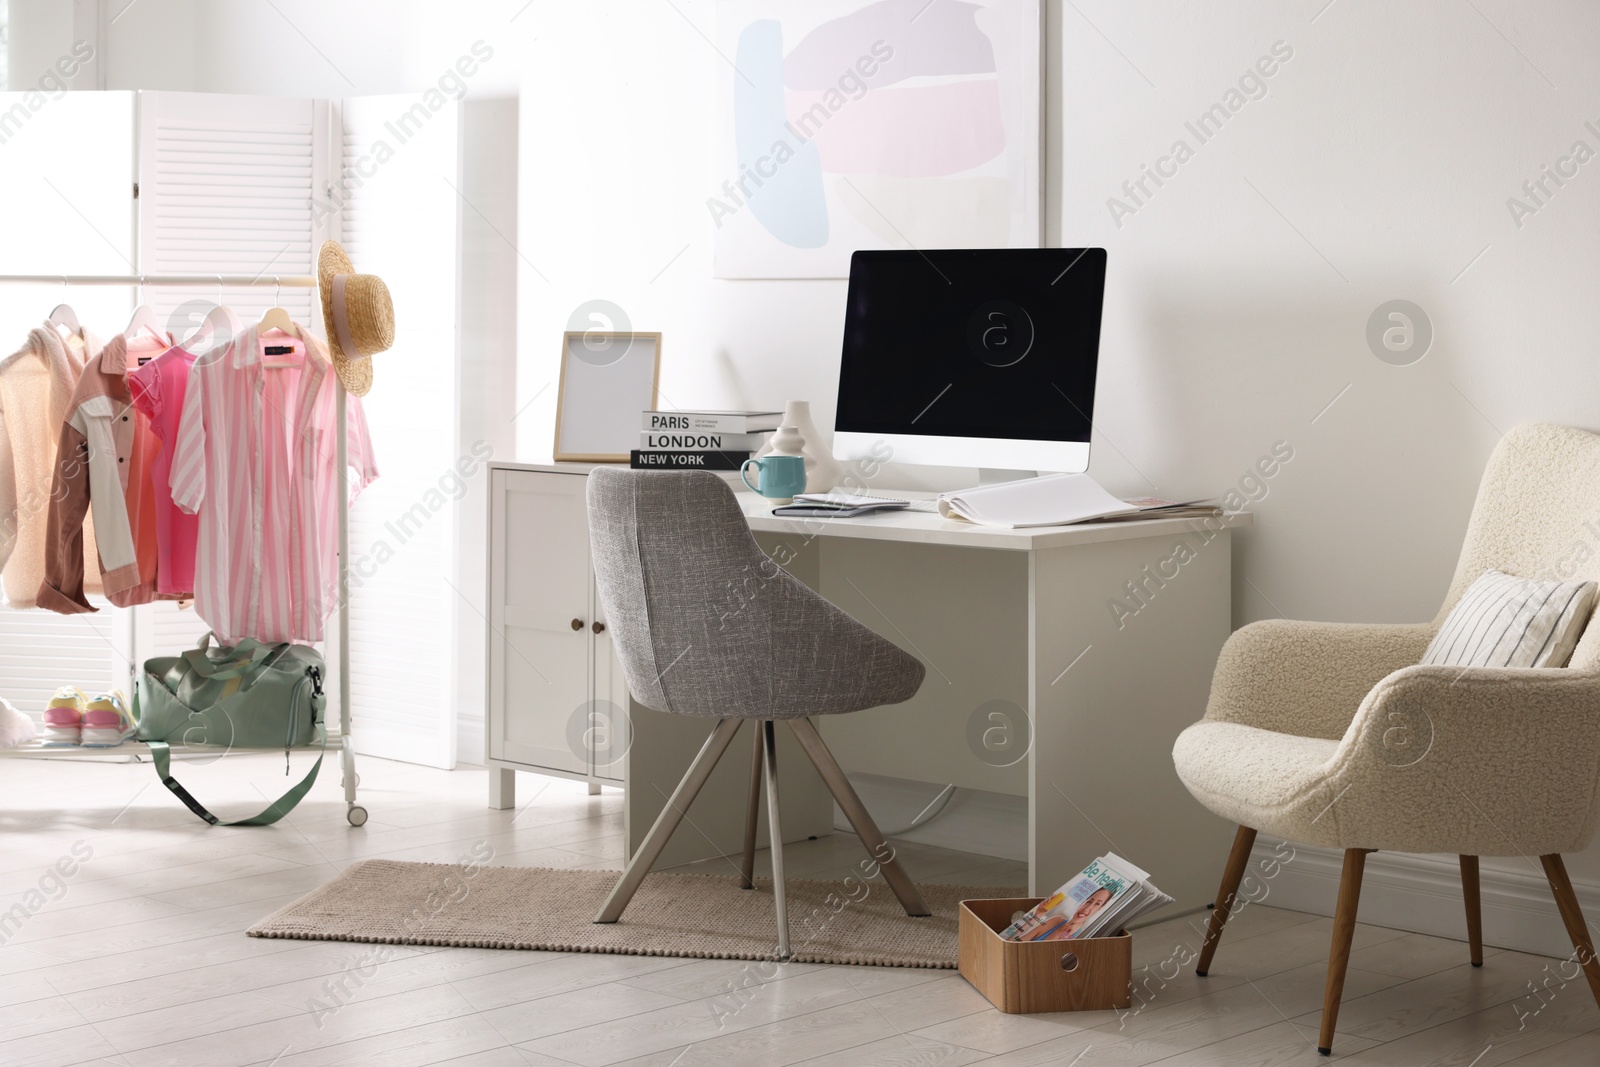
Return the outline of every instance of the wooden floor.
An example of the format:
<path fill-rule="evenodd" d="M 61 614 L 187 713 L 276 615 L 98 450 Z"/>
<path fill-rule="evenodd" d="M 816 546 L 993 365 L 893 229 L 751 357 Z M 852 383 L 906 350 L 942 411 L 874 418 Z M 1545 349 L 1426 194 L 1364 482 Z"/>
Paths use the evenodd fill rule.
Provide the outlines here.
<path fill-rule="evenodd" d="M 214 1067 L 275 1063 L 279 1067 L 536 1067 L 540 1065 L 965 1065 L 1186 1065 L 1323 1064 L 1314 1047 L 1330 921 L 1254 903 L 1236 916 L 1207 980 L 1192 975 L 1201 917 L 1178 918 L 1135 932 L 1140 995 L 1131 1011 L 1010 1017 L 993 1010 L 954 972 L 788 965 L 772 976 L 746 963 L 482 950 L 397 948 L 245 938 L 244 928 L 364 857 L 449 861 L 488 845 L 496 863 L 615 869 L 621 858 L 620 796 L 589 797 L 578 784 L 521 777 L 517 811 L 489 812 L 483 771 L 442 772 L 365 760 L 361 793 L 372 820 L 358 831 L 346 826 L 334 769 L 289 819 L 271 828 L 213 829 L 200 824 L 164 792 L 148 766 L 7 761 L 0 885 L 0 1064 Z M 1364 1065 L 1600 1064 L 1600 1013 L 1581 980 L 1563 984 L 1558 962 L 1491 949 L 1482 970 L 1469 967 L 1464 943 L 1359 926 L 1334 1058 Z M 282 757 L 252 754 L 178 772 L 200 797 L 236 813 L 284 789 Z M 917 879 L 1002 884 L 1019 879 L 1020 865 L 908 844 L 900 850 Z M 856 839 L 842 834 L 787 850 L 790 875 L 843 876 L 858 860 Z M 1159 857 L 1137 857 L 1159 872 Z"/>

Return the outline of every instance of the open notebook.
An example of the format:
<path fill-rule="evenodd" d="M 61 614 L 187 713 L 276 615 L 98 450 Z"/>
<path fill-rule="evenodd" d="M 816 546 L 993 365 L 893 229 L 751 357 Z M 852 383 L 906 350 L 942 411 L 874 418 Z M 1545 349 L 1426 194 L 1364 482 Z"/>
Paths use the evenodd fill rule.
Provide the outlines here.
<path fill-rule="evenodd" d="M 967 489 L 941 495 L 937 501 L 941 516 L 990 526 L 1014 528 L 1062 525 L 1098 521 L 1125 521 L 1134 519 L 1215 514 L 1220 509 L 1204 501 L 1178 502 L 1148 498 L 1125 501 L 1110 494 L 1087 474 L 1056 474 Z"/>

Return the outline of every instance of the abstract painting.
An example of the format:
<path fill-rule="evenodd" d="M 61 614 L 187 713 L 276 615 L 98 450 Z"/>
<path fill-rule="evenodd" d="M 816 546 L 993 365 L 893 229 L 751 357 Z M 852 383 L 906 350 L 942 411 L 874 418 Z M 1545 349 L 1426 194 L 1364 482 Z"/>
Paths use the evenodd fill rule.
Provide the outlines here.
<path fill-rule="evenodd" d="M 727 62 L 719 68 L 717 172 L 705 207 L 716 229 L 716 276 L 724 278 L 827 278 L 848 276 L 850 254 L 859 249 L 1039 247 L 1041 236 L 1041 0 L 721 0 L 718 6 L 718 46 Z"/>

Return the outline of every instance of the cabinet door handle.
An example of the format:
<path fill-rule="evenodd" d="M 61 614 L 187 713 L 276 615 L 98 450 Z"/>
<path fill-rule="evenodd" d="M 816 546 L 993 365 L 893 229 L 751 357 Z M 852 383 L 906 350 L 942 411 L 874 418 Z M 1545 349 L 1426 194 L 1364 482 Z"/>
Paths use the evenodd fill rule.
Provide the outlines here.
<path fill-rule="evenodd" d="M 600 634 L 606 631 L 606 627 L 604 623 L 597 621 L 592 624 L 591 629 L 594 634 Z"/>
<path fill-rule="evenodd" d="M 578 618 L 571 619 L 571 628 L 575 631 L 581 631 L 584 625 L 582 620 Z"/>

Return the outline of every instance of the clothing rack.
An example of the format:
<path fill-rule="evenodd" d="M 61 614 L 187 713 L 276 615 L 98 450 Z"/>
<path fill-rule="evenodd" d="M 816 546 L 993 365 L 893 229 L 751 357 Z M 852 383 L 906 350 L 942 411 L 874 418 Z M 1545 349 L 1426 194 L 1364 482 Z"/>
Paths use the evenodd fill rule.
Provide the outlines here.
<path fill-rule="evenodd" d="M 341 782 L 347 807 L 347 819 L 353 827 L 363 825 L 369 816 L 365 808 L 355 803 L 358 780 L 351 741 L 349 650 L 349 514 L 346 391 L 336 375 L 336 460 L 340 487 L 338 515 L 338 655 Z M 319 280 L 313 275 L 128 274 L 124 275 L 0 274 L 0 284 L 166 287 L 199 286 L 237 287 L 316 288 Z M 123 746 L 104 750 L 32 747 L 0 750 L 0 755 L 75 757 L 98 754 L 115 755 L 145 749 L 138 742 L 124 742 Z"/>
<path fill-rule="evenodd" d="M 151 286 L 276 286 L 288 288 L 316 288 L 317 280 L 314 276 L 240 275 L 163 274 L 155 275 L 133 274 L 123 275 L 0 274 L 0 284 Z"/>

